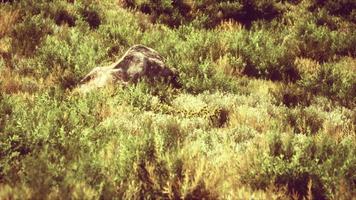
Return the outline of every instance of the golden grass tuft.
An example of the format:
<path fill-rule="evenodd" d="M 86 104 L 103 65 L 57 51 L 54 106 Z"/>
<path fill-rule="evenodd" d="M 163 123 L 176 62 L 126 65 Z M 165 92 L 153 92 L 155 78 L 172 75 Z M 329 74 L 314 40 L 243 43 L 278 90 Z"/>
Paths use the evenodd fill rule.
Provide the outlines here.
<path fill-rule="evenodd" d="M 8 69 L 4 69 L 4 70 L 0 72 L 0 92 L 8 94 L 27 93 L 25 92 L 31 93 L 35 92 L 39 89 L 38 88 L 37 82 L 32 79 L 33 78 L 24 77 L 16 73 L 12 72 Z"/>
<path fill-rule="evenodd" d="M 311 59 L 303 58 L 297 58 L 295 61 L 295 65 L 296 65 L 298 70 L 302 76 L 308 75 L 317 74 L 317 73 L 320 69 L 321 65 L 316 61 Z"/>
<path fill-rule="evenodd" d="M 243 25 L 240 23 L 233 20 L 227 20 L 222 22 L 221 22 L 219 26 L 218 25 L 217 30 L 226 31 L 238 31 L 243 29 Z"/>
<path fill-rule="evenodd" d="M 17 10 L 12 10 L 10 11 L 1 11 L 0 20 L 0 38 L 2 38 L 6 35 L 7 35 L 11 32 L 12 28 L 18 19 L 19 17 L 19 11 Z"/>

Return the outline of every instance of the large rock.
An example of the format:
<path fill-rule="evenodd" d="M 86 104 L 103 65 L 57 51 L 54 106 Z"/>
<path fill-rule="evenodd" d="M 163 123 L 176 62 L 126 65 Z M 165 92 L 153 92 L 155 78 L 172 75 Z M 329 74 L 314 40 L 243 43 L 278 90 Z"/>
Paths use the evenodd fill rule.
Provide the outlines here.
<path fill-rule="evenodd" d="M 176 73 L 169 68 L 164 64 L 163 59 L 154 49 L 147 47 L 143 45 L 134 45 L 125 53 L 123 57 L 116 62 L 109 66 L 103 67 L 96 67 L 81 80 L 81 85 L 79 89 L 82 91 L 89 91 L 93 89 L 102 87 L 111 84 L 117 84 L 126 85 L 132 83 L 136 83 L 140 80 L 143 79 L 147 81 L 152 84 L 156 81 L 163 81 L 168 84 L 172 84 L 173 87 L 179 87 L 179 84 L 177 80 L 178 77 Z"/>

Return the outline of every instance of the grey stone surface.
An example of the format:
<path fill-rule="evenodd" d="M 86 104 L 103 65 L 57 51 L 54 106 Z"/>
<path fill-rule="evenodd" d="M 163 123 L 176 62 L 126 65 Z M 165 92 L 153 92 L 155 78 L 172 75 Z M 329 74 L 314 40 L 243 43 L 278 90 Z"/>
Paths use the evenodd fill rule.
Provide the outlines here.
<path fill-rule="evenodd" d="M 169 68 L 164 64 L 163 59 L 158 52 L 151 48 L 147 47 L 143 45 L 134 45 L 116 62 L 109 66 L 101 67 L 96 67 L 83 78 L 80 83 L 81 84 L 79 89 L 82 91 L 89 91 L 95 88 L 99 88 L 111 84 L 118 84 L 125 85 L 133 83 L 136 83 L 141 80 L 144 80 L 153 85 L 157 81 L 163 81 L 168 84 L 170 84 L 174 87 L 179 87 L 178 78 L 177 74 Z"/>

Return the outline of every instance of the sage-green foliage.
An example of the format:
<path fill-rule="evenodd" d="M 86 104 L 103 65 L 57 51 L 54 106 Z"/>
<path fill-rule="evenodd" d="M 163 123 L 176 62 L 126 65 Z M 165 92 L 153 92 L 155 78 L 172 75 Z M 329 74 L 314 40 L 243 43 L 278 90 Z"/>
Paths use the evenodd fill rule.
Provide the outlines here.
<path fill-rule="evenodd" d="M 107 0 L 103 1 L 82 0 L 78 1 L 26 1 L 0 1 L 0 199 L 291 199 L 352 199 L 356 194 L 356 133 L 356 57 L 355 13 L 353 1 L 259 1 L 172 1 L 168 0 L 118 1 Z M 107 87 L 83 94 L 75 91 L 81 79 L 94 67 L 107 65 L 119 59 L 129 47 L 135 44 L 143 44 L 153 48 L 161 54 L 166 64 L 177 71 L 182 88 L 173 88 L 163 83 L 150 84 L 144 81 L 126 86 Z"/>
<path fill-rule="evenodd" d="M 195 25 L 206 27 L 214 27 L 224 20 L 231 19 L 239 21 L 245 24 L 250 25 L 253 20 L 264 19 L 270 20 L 279 15 L 282 11 L 282 3 L 279 1 L 268 1 L 258 0 L 252 1 L 244 0 L 232 1 L 224 0 L 192 1 L 176 0 L 178 1 L 164 0 L 145 0 L 141 1 L 129 0 L 120 0 L 121 4 L 125 7 L 136 9 L 148 14 L 152 15 L 154 21 L 167 24 L 172 27 L 173 27 L 192 22 L 193 21 L 200 23 Z"/>

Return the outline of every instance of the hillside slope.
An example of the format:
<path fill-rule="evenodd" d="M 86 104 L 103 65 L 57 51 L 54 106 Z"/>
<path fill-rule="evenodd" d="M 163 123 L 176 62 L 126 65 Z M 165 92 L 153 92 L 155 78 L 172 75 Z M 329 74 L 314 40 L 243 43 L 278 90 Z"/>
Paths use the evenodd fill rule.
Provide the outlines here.
<path fill-rule="evenodd" d="M 70 0 L 0 1 L 0 199 L 255 199 L 353 199 L 356 195 L 356 15 L 353 1 L 288 0 L 284 1 L 241 0 L 237 1 L 194 1 L 146 0 L 140 1 L 118 0 Z M 162 82 L 154 84 L 143 81 L 123 87 L 108 86 L 85 94 L 74 92 L 80 80 L 96 66 L 105 66 L 118 60 L 127 49 L 136 44 L 142 44 L 157 50 L 169 67 L 177 71 L 181 88 L 174 88 Z"/>

